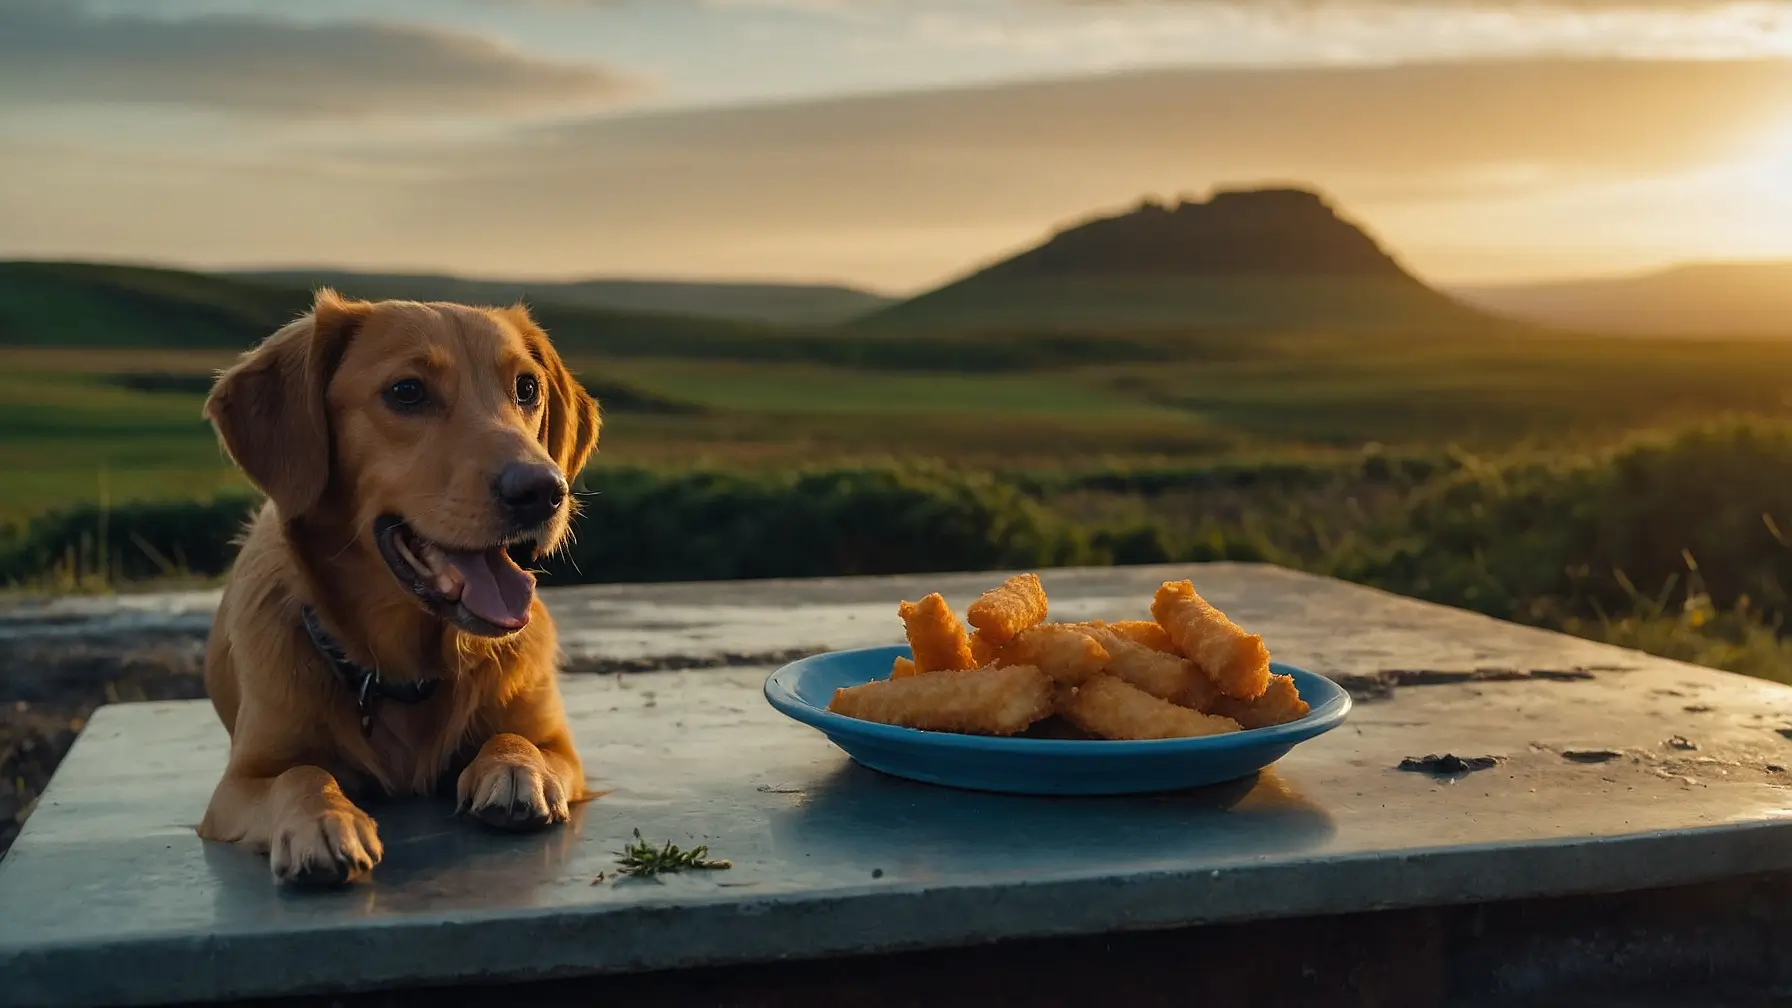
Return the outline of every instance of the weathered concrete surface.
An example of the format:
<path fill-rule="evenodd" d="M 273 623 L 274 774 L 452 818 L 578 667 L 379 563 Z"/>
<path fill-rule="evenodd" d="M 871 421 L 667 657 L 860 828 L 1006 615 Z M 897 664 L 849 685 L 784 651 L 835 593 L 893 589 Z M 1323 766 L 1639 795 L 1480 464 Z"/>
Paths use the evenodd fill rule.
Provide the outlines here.
<path fill-rule="evenodd" d="M 375 809 L 388 852 L 373 881 L 341 893 L 277 893 L 261 857 L 199 842 L 191 833 L 224 757 L 224 736 L 202 702 L 105 707 L 76 745 L 0 872 L 0 1003 L 146 1002 L 703 966 L 1032 938 L 1662 887 L 1791 870 L 1792 691 L 1268 568 L 1053 571 L 1043 576 L 1060 618 L 1139 616 L 1158 581 L 1192 573 L 1212 599 L 1265 636 L 1278 656 L 1386 695 L 1360 706 L 1345 727 L 1300 748 L 1255 782 L 1187 794 L 1136 799 L 1036 799 L 970 794 L 897 781 L 855 767 L 813 731 L 783 720 L 758 695 L 766 667 L 578 676 L 566 680 L 569 710 L 594 783 L 610 793 L 581 811 L 571 828 L 532 837 L 497 836 L 449 819 L 446 804 L 413 801 Z M 938 587 L 962 604 L 993 574 L 819 582 L 615 587 L 562 591 L 550 601 L 572 649 L 648 666 L 895 640 L 894 600 Z M 710 843 L 733 871 L 591 884 L 634 828 L 653 839 Z M 1394 769 L 1403 758 L 1443 753 L 1502 758 L 1496 766 L 1450 780 Z"/>

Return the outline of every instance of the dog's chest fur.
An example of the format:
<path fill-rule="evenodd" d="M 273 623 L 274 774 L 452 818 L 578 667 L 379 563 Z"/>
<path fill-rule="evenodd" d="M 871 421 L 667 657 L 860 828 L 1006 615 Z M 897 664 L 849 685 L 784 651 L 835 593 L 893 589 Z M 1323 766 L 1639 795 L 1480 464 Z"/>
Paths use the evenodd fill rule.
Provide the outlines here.
<path fill-rule="evenodd" d="M 452 791 L 453 779 L 486 741 L 477 727 L 477 683 L 469 676 L 446 681 L 429 700 L 416 704 L 382 701 L 373 712 L 370 732 L 359 737 L 345 754 L 352 762 L 354 774 L 369 789 L 389 795 L 433 795 Z"/>

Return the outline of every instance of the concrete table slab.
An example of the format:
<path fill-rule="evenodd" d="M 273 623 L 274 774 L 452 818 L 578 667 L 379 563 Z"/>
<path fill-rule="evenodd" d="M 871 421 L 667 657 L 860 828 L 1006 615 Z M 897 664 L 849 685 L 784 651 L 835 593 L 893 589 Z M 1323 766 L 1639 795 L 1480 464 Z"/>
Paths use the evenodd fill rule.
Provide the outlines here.
<path fill-rule="evenodd" d="M 549 596 L 570 650 L 590 667 L 679 669 L 568 676 L 567 703 L 594 785 L 609 792 L 564 829 L 533 836 L 497 835 L 449 818 L 448 804 L 425 800 L 373 805 L 388 852 L 372 880 L 337 893 L 283 893 L 270 884 L 264 858 L 199 841 L 192 832 L 224 759 L 226 738 L 202 701 L 103 707 L 76 745 L 0 870 L 0 1003 L 145 1003 L 683 968 L 1039 938 L 1655 888 L 1792 871 L 1792 690 L 1265 567 L 1057 570 L 1043 575 L 1058 618 L 1138 617 L 1157 582 L 1191 574 L 1215 602 L 1264 635 L 1279 658 L 1343 679 L 1364 698 L 1349 722 L 1249 781 L 1198 792 L 1139 798 L 1053 800 L 967 793 L 902 782 L 856 767 L 815 732 L 779 717 L 759 696 L 767 656 L 896 640 L 895 600 L 938 588 L 960 605 L 996 575 L 571 589 Z M 652 840 L 708 844 L 733 870 L 617 880 L 613 855 L 636 829 Z M 1396 769 L 1404 758 L 1444 753 L 1499 757 L 1494 767 L 1450 778 Z"/>

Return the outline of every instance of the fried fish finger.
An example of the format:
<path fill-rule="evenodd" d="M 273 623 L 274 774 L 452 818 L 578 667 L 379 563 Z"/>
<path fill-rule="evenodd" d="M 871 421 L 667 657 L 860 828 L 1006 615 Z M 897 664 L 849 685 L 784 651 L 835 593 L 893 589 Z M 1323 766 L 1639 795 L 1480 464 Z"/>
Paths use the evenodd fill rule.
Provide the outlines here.
<path fill-rule="evenodd" d="M 970 670 L 945 670 L 890 680 L 876 681 L 837 690 L 828 710 L 858 719 L 933 731 L 989 735 L 1013 735 L 1049 715 L 1053 708 L 1052 680 L 1036 667 L 1021 665 Z"/>
<path fill-rule="evenodd" d="M 1007 643 L 1020 633 L 1044 620 L 1047 614 L 1048 600 L 1037 576 L 1031 572 L 1010 577 L 1001 586 L 984 593 L 966 609 L 966 619 L 989 643 L 1000 646 Z"/>
<path fill-rule="evenodd" d="M 995 663 L 1002 648 L 998 645 L 994 644 L 984 637 L 981 631 L 973 631 L 968 638 L 971 654 L 976 667 L 982 667 Z"/>
<path fill-rule="evenodd" d="M 1287 675 L 1272 675 L 1264 693 L 1254 700 L 1244 701 L 1222 696 L 1214 702 L 1211 712 L 1232 718 L 1245 728 L 1252 729 L 1288 723 L 1306 716 L 1310 710 L 1310 705 L 1300 697 L 1292 677 Z"/>
<path fill-rule="evenodd" d="M 894 659 L 890 679 L 899 679 L 919 674 L 914 662 L 909 658 L 898 656 Z"/>
<path fill-rule="evenodd" d="M 1208 736 L 1240 730 L 1238 724 L 1230 719 L 1203 714 L 1155 697 L 1110 675 L 1097 674 L 1073 689 L 1059 691 L 1057 712 L 1078 727 L 1093 734 L 1112 740 L 1158 739 Z"/>
<path fill-rule="evenodd" d="M 1146 620 L 1131 620 L 1105 624 L 1105 628 L 1120 637 L 1160 652 L 1175 653 L 1176 649 L 1168 634 L 1161 625 L 1154 621 Z"/>
<path fill-rule="evenodd" d="M 926 673 L 943 670 L 968 669 L 977 667 L 963 626 L 938 593 L 931 593 L 918 603 L 900 602 L 899 614 L 904 623 L 917 672 Z"/>
<path fill-rule="evenodd" d="M 1069 626 L 1060 624 L 1039 624 L 1023 631 L 1004 648 L 996 662 L 1002 666 L 1027 665 L 1037 667 L 1059 684 L 1074 685 L 1099 671 L 1109 662 L 1109 655 L 1100 643 L 1089 635 Z"/>
<path fill-rule="evenodd" d="M 1187 660 L 1173 654 L 1161 652 L 1121 637 L 1106 627 L 1087 631 L 1107 652 L 1108 659 L 1102 671 L 1132 685 L 1157 698 L 1176 702 L 1198 684 L 1204 684 L 1206 676 Z"/>
<path fill-rule="evenodd" d="M 1247 633 L 1197 594 L 1190 581 L 1165 582 L 1155 595 L 1152 605 L 1152 614 L 1179 651 L 1212 679 L 1221 692 L 1236 699 L 1251 700 L 1263 695 L 1269 680 L 1269 654 L 1260 636 Z"/>
<path fill-rule="evenodd" d="M 1182 706 L 1205 713 L 1217 713 L 1220 701 L 1226 698 L 1212 679 L 1195 668 L 1196 674 L 1191 677 L 1182 693 L 1169 699 Z"/>

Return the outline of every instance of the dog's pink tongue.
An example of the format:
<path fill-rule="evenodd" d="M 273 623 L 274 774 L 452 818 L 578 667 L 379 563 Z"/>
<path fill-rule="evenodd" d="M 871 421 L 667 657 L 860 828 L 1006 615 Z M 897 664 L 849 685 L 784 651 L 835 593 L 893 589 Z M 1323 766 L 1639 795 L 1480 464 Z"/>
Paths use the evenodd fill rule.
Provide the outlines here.
<path fill-rule="evenodd" d="M 447 559 L 465 582 L 459 601 L 473 615 L 491 624 L 508 629 L 519 629 L 528 623 L 535 582 L 533 575 L 521 569 L 501 547 L 477 552 L 445 552 Z"/>

